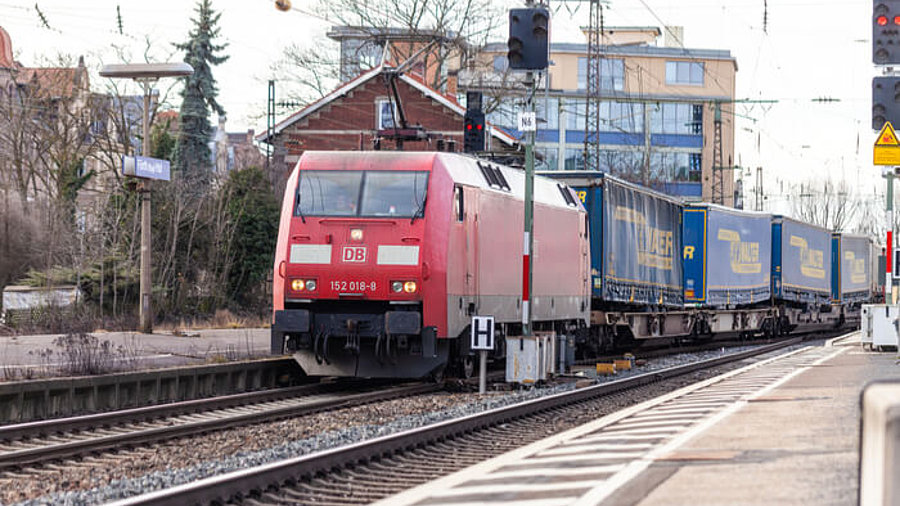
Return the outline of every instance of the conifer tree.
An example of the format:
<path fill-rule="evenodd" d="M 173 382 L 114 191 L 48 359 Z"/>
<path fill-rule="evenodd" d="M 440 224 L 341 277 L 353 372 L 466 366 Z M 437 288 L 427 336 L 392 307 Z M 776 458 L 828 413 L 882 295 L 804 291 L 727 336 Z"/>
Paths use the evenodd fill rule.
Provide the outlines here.
<path fill-rule="evenodd" d="M 199 184 L 201 188 L 209 182 L 212 168 L 211 155 L 209 145 L 212 129 L 209 119 L 210 109 L 220 115 L 224 115 L 225 111 L 216 99 L 218 91 L 211 67 L 225 62 L 229 56 L 220 54 L 228 44 L 215 44 L 214 40 L 219 34 L 218 22 L 221 15 L 212 10 L 209 0 L 198 0 L 196 11 L 198 17 L 192 20 L 195 26 L 189 33 L 189 40 L 182 44 L 176 44 L 176 48 L 185 52 L 184 61 L 192 66 L 194 70 L 193 74 L 185 78 L 185 83 L 182 95 L 183 100 L 180 111 L 180 127 L 175 149 L 174 165 L 189 184 Z"/>

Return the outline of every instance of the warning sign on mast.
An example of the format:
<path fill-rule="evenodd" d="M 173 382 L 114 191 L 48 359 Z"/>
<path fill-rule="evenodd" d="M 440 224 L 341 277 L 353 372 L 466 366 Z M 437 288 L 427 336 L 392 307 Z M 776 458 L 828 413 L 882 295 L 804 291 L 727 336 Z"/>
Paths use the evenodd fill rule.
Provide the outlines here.
<path fill-rule="evenodd" d="M 900 142 L 894 129 L 890 122 L 885 122 L 876 139 L 874 147 L 874 165 L 900 165 Z"/>

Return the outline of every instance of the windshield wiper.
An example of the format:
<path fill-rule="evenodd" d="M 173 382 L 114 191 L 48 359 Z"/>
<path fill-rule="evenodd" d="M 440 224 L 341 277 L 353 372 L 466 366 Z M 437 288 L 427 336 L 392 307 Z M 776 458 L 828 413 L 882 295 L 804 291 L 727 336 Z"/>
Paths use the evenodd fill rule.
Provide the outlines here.
<path fill-rule="evenodd" d="M 421 212 L 424 218 L 424 209 L 427 199 L 427 194 L 423 199 L 416 211 L 413 215 L 411 219 L 410 224 L 413 224 L 417 217 L 421 217 L 419 215 Z"/>
<path fill-rule="evenodd" d="M 297 195 L 296 214 L 300 217 L 303 224 L 305 224 L 305 218 L 302 211 L 302 208 L 300 200 L 301 196 L 298 190 Z"/>

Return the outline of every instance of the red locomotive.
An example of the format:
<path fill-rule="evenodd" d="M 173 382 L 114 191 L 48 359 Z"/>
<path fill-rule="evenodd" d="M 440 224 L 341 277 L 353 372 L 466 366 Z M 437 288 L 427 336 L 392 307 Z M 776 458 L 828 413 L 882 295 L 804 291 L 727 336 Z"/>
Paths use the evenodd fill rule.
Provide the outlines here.
<path fill-rule="evenodd" d="M 276 251 L 273 302 L 272 353 L 293 353 L 306 374 L 369 377 L 421 377 L 440 374 L 448 365 L 471 369 L 468 329 L 472 315 L 493 315 L 500 335 L 515 335 L 521 331 L 524 172 L 464 155 L 434 152 L 306 152 L 287 182 Z M 535 182 L 533 277 L 531 300 L 534 328 L 561 331 L 586 325 L 590 308 L 588 242 L 585 211 L 569 187 L 539 176 Z M 502 339 L 497 339 L 496 356 L 503 356 Z"/>

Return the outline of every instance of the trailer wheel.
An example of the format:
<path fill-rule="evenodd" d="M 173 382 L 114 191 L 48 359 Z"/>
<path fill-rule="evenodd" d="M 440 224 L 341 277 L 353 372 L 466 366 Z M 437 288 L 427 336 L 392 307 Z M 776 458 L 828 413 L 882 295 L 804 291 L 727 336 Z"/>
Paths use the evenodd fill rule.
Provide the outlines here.
<path fill-rule="evenodd" d="M 442 383 L 444 379 L 445 370 L 445 366 L 443 364 L 430 373 L 429 377 L 432 382 L 437 383 Z"/>
<path fill-rule="evenodd" d="M 463 379 L 470 379 L 474 375 L 475 367 L 475 359 L 473 355 L 468 355 L 460 358 L 460 373 Z"/>

